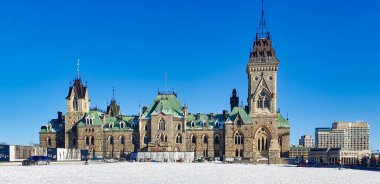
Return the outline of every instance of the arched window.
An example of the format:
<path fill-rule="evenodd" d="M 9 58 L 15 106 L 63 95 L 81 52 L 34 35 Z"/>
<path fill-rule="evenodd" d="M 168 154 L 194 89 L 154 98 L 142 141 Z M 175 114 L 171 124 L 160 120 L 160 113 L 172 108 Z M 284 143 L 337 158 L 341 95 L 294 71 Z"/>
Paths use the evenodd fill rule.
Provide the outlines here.
<path fill-rule="evenodd" d="M 216 135 L 214 139 L 214 144 L 220 144 L 220 139 L 219 135 Z"/>
<path fill-rule="evenodd" d="M 240 157 L 244 157 L 244 150 L 242 148 L 240 151 Z"/>
<path fill-rule="evenodd" d="M 234 137 L 235 143 L 236 144 L 244 144 L 244 137 L 242 133 L 238 131 L 239 132 L 236 132 Z"/>
<path fill-rule="evenodd" d="M 121 136 L 120 139 L 120 144 L 124 145 L 125 144 L 125 140 L 124 136 Z"/>
<path fill-rule="evenodd" d="M 90 144 L 89 137 L 86 136 L 85 139 L 85 144 L 88 145 Z"/>
<path fill-rule="evenodd" d="M 91 145 L 95 145 L 94 142 L 94 138 L 95 137 L 91 136 L 90 141 Z"/>
<path fill-rule="evenodd" d="M 149 141 L 149 139 L 147 135 L 144 135 L 144 140 L 143 140 L 145 145 L 148 145 Z"/>
<path fill-rule="evenodd" d="M 157 138 L 162 142 L 165 142 L 165 136 L 164 136 L 161 134 L 159 134 Z"/>
<path fill-rule="evenodd" d="M 237 148 L 235 151 L 235 157 L 239 157 L 239 150 Z"/>
<path fill-rule="evenodd" d="M 204 143 L 207 144 L 208 144 L 208 139 L 207 135 L 204 135 L 203 138 Z"/>
<path fill-rule="evenodd" d="M 181 129 L 181 124 L 179 123 L 178 122 L 177 129 L 178 130 L 180 131 Z"/>
<path fill-rule="evenodd" d="M 77 98 L 74 98 L 73 103 L 73 107 L 74 111 L 78 111 L 78 103 Z"/>
<path fill-rule="evenodd" d="M 191 122 L 191 127 L 194 127 L 195 125 L 194 121 Z"/>
<path fill-rule="evenodd" d="M 167 139 L 167 135 L 165 135 L 164 138 L 164 142 L 165 142 L 169 141 Z"/>
<path fill-rule="evenodd" d="M 176 137 L 176 142 L 177 144 L 181 144 L 182 142 L 182 138 L 181 134 L 178 134 Z"/>
<path fill-rule="evenodd" d="M 52 146 L 51 138 L 49 137 L 47 137 L 47 146 Z"/>
<path fill-rule="evenodd" d="M 193 135 L 192 134 L 191 139 L 192 144 L 196 144 L 196 137 Z"/>
<path fill-rule="evenodd" d="M 259 98 L 257 102 L 257 107 L 260 108 L 265 108 L 270 109 L 270 98 L 267 94 L 266 92 L 262 91 L 259 96 Z"/>
<path fill-rule="evenodd" d="M 112 129 L 113 129 L 114 125 L 113 123 L 110 123 L 109 128 Z"/>
<path fill-rule="evenodd" d="M 112 136 L 110 136 L 109 139 L 109 144 L 112 145 L 114 144 L 114 140 Z"/>
<path fill-rule="evenodd" d="M 125 123 L 124 122 L 120 122 L 120 128 L 123 129 L 124 129 L 125 125 Z"/>
<path fill-rule="evenodd" d="M 159 130 L 165 130 L 165 121 L 161 119 L 159 122 Z"/>
<path fill-rule="evenodd" d="M 136 126 L 134 122 L 131 124 L 131 128 L 134 129 L 135 129 L 135 125 Z"/>
<path fill-rule="evenodd" d="M 268 131 L 263 127 L 259 129 L 255 135 L 256 140 L 257 138 L 257 148 L 258 152 L 263 154 L 267 151 L 269 150 L 270 144 L 270 137 Z"/>
<path fill-rule="evenodd" d="M 147 123 L 144 127 L 144 130 L 147 131 L 148 131 L 148 127 Z"/>

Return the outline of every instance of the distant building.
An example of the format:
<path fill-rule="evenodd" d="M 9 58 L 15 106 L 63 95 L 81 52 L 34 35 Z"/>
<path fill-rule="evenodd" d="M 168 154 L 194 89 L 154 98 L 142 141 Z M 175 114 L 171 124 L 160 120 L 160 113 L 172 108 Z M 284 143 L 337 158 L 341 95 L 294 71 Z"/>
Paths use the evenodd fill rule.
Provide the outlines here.
<path fill-rule="evenodd" d="M 289 158 L 297 159 L 300 162 L 308 160 L 309 156 L 310 147 L 295 146 L 291 146 L 293 147 L 290 147 L 289 156 Z"/>
<path fill-rule="evenodd" d="M 303 147 L 307 147 L 310 148 L 314 147 L 314 139 L 310 136 L 312 135 L 303 135 L 299 140 L 299 145 Z"/>
<path fill-rule="evenodd" d="M 353 149 L 347 148 L 311 148 L 309 152 L 309 162 L 312 163 L 318 163 L 324 165 L 338 165 L 338 161 L 340 160 L 341 164 L 344 165 L 360 165 L 363 158 L 364 157 L 365 157 L 369 154 L 368 151 L 361 152 L 359 151 L 354 151 Z"/>
<path fill-rule="evenodd" d="M 369 150 L 369 127 L 368 123 L 364 122 L 355 123 L 347 122 L 334 122 L 331 129 L 329 128 L 316 128 L 315 134 L 316 136 L 316 148 L 350 148 L 356 151 Z"/>

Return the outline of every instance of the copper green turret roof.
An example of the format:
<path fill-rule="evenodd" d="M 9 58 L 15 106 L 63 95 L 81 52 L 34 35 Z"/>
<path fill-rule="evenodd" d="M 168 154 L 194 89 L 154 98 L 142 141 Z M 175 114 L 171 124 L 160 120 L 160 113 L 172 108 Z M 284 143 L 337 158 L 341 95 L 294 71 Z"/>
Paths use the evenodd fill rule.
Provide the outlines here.
<path fill-rule="evenodd" d="M 279 127 L 282 128 L 286 128 L 290 127 L 289 122 L 288 120 L 283 117 L 279 112 L 278 114 L 278 119 Z"/>
<path fill-rule="evenodd" d="M 182 107 L 175 93 L 159 93 L 156 98 L 146 111 L 142 116 L 142 118 L 150 118 L 151 115 L 156 115 L 160 113 L 162 113 L 166 115 L 172 115 L 178 117 L 184 117 L 183 110 L 182 112 Z"/>

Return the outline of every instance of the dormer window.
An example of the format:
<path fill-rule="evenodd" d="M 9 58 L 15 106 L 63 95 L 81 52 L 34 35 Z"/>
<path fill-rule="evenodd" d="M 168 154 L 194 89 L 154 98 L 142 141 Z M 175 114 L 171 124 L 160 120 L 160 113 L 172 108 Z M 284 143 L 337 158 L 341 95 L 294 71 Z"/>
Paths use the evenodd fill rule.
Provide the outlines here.
<path fill-rule="evenodd" d="M 124 122 L 120 122 L 120 128 L 123 129 L 124 129 L 125 125 L 125 123 Z"/>
<path fill-rule="evenodd" d="M 94 119 L 94 118 L 90 116 L 87 116 L 85 117 L 86 125 L 93 125 Z"/>
<path fill-rule="evenodd" d="M 49 123 L 47 126 L 47 130 L 50 131 L 52 131 L 52 125 Z"/>
<path fill-rule="evenodd" d="M 194 127 L 195 125 L 194 121 L 191 121 L 191 127 Z"/>
<path fill-rule="evenodd" d="M 219 128 L 219 126 L 220 126 L 218 121 L 216 121 L 215 124 L 215 128 Z"/>
<path fill-rule="evenodd" d="M 114 128 L 114 124 L 112 123 L 111 122 L 109 126 L 111 130 L 112 129 Z"/>

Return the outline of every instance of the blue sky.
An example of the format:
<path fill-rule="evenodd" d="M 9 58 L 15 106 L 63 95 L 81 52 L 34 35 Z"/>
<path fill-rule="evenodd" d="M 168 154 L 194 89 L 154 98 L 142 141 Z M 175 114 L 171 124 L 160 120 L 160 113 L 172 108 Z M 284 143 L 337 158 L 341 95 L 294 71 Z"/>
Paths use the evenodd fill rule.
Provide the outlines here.
<path fill-rule="evenodd" d="M 175 89 L 182 103 L 186 103 L 192 113 L 217 113 L 229 108 L 229 98 L 232 88 L 236 88 L 242 100 L 246 103 L 247 93 L 247 77 L 245 71 L 250 49 L 260 17 L 261 0 L 214 1 L 210 0 L 179 0 L 157 1 L 152 0 L 130 1 L 98 1 L 88 0 L 70 1 L 64 0 L 50 1 L 2 0 L 0 4 L 0 126 L 0 142 L 6 142 L 10 144 L 27 144 L 31 141 L 38 142 L 38 133 L 40 126 L 56 116 L 56 111 L 65 111 L 65 100 L 70 82 L 75 76 L 76 57 L 81 59 L 81 73 L 83 80 L 88 81 L 89 91 L 93 106 L 105 109 L 107 102 L 112 98 L 112 87 L 115 86 L 116 96 L 121 105 L 123 114 L 137 114 L 139 103 L 149 106 L 159 89 L 165 89 L 164 72 L 168 73 L 168 86 Z M 332 121 L 369 121 L 371 128 L 371 149 L 380 149 L 380 107 L 380 80 L 378 76 L 380 65 L 380 12 L 380 3 L 376 1 L 343 0 L 295 1 L 266 0 L 266 19 L 270 27 L 275 48 L 281 63 L 278 78 L 278 103 L 284 116 L 288 113 L 291 123 L 291 143 L 295 145 L 302 134 L 313 134 L 315 127 L 331 126 Z"/>

